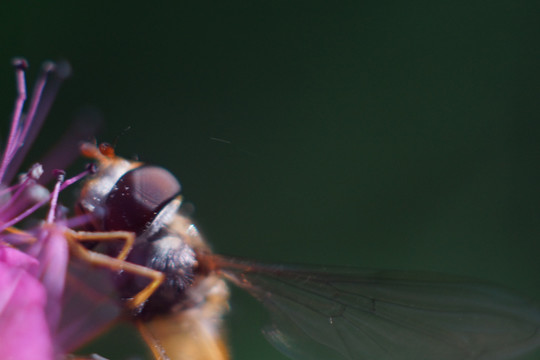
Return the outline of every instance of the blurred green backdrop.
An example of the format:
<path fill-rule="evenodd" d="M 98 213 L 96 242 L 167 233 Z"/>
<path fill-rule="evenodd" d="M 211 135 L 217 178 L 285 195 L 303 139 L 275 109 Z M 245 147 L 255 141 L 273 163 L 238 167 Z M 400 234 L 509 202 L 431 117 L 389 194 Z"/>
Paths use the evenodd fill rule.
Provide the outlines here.
<path fill-rule="evenodd" d="M 112 142 L 128 125 L 132 128 L 119 138 L 116 152 L 166 166 L 181 179 L 186 200 L 194 204 L 197 224 L 218 252 L 275 262 L 351 265 L 365 267 L 438 271 L 467 275 L 501 283 L 540 300 L 540 75 L 540 1 L 470 1 L 462 5 L 448 1 L 379 1 L 327 2 L 255 1 L 147 2 L 5 1 L 0 6 L 0 104 L 6 120 L 12 108 L 15 91 L 10 58 L 25 55 L 31 63 L 30 80 L 43 59 L 69 59 L 75 72 L 62 88 L 37 146 L 38 153 L 52 144 L 82 106 L 91 105 L 102 111 L 106 124 L 97 139 Z M 257 331 L 265 321 L 265 312 L 247 296 L 235 290 L 228 324 L 234 359 L 282 359 Z M 137 335 L 119 332 L 94 349 L 114 360 L 143 352 L 132 345 Z"/>

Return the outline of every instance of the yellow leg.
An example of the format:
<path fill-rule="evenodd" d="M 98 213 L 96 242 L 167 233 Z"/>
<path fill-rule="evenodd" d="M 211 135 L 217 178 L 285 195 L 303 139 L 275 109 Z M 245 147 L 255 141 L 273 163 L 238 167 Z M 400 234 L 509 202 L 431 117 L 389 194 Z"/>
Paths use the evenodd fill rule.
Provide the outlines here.
<path fill-rule="evenodd" d="M 70 230 L 66 230 L 66 236 L 72 240 L 77 242 L 92 241 L 100 242 L 111 241 L 116 241 L 120 240 L 124 241 L 124 245 L 122 249 L 116 257 L 116 259 L 121 260 L 125 260 L 133 247 L 135 239 L 135 235 L 131 232 L 123 231 L 99 232 L 76 231 Z"/>
<path fill-rule="evenodd" d="M 26 235 L 30 236 L 28 232 L 18 229 L 15 227 L 11 226 L 6 228 L 5 231 L 15 234 L 22 235 Z"/>
<path fill-rule="evenodd" d="M 5 231 L 9 233 L 18 235 L 25 238 L 23 242 L 21 242 L 21 244 L 25 243 L 29 244 L 33 244 L 37 239 L 37 238 L 26 231 L 18 229 L 18 228 L 12 226 L 7 228 L 3 231 Z"/>
<path fill-rule="evenodd" d="M 151 351 L 153 355 L 155 360 L 170 360 L 170 358 L 166 355 L 165 350 L 158 340 L 153 336 L 149 330 L 142 321 L 138 320 L 135 323 L 143 339 L 147 344 Z"/>
<path fill-rule="evenodd" d="M 66 360 L 109 360 L 97 354 L 92 354 L 87 356 L 81 355 L 83 356 L 71 355 L 67 355 Z"/>
<path fill-rule="evenodd" d="M 151 280 L 149 284 L 132 298 L 128 300 L 127 305 L 129 309 L 136 309 L 146 301 L 157 289 L 163 282 L 165 277 L 163 273 L 160 272 L 147 267 L 128 262 L 122 259 L 113 257 L 86 249 L 86 248 L 79 243 L 79 239 L 68 236 L 67 237 L 71 253 L 75 256 L 93 265 L 104 267 L 116 271 L 125 271 L 135 275 L 143 276 Z"/>

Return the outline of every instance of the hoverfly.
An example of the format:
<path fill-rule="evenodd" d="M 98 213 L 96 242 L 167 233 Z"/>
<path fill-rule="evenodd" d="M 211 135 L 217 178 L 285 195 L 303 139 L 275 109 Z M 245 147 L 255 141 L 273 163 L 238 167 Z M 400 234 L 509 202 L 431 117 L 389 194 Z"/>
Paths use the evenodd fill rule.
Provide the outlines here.
<path fill-rule="evenodd" d="M 114 288 L 156 359 L 163 360 L 225 360 L 231 358 L 223 337 L 222 316 L 228 309 L 228 281 L 248 292 L 269 308 L 274 323 L 263 332 L 267 339 L 279 350 L 290 358 L 300 360 L 413 360 L 434 360 L 513 359 L 540 345 L 540 306 L 498 286 L 458 277 L 432 273 L 365 270 L 357 269 L 269 265 L 214 254 L 188 217 L 178 211 L 181 205 L 180 184 L 172 174 L 163 168 L 118 157 L 110 145 L 84 144 L 82 153 L 97 160 L 97 170 L 83 187 L 75 210 L 90 219 L 86 230 L 106 234 L 100 238 L 90 236 L 92 253 L 103 254 L 112 260 L 110 268 L 118 271 L 114 278 Z"/>
<path fill-rule="evenodd" d="M 60 357 L 77 346 L 120 315 L 119 303 L 129 318 L 136 324 L 156 359 L 226 360 L 230 357 L 223 336 L 222 316 L 228 309 L 228 281 L 249 292 L 269 308 L 274 322 L 265 332 L 267 339 L 287 356 L 297 360 L 360 359 L 424 360 L 511 359 L 538 347 L 540 340 L 540 305 L 496 286 L 462 278 L 430 273 L 269 265 L 213 254 L 189 218 L 178 211 L 181 205 L 180 184 L 172 174 L 162 168 L 128 160 L 116 156 L 111 146 L 85 144 L 82 153 L 98 161 L 97 171 L 88 170 L 63 183 L 61 173 L 51 194 L 46 191 L 43 197 L 21 198 L 21 189 L 30 190 L 41 189 L 35 173 L 8 189 L 14 193 L 12 198 L 4 199 L 3 248 L 18 244 L 43 266 L 46 280 L 33 273 L 32 278 L 54 295 L 52 299 L 54 313 L 37 315 L 54 315 L 46 321 L 51 349 L 50 354 L 41 353 L 45 358 Z M 54 66 L 48 64 L 38 81 L 28 115 L 23 119 L 21 113 L 26 93 L 24 78 L 25 60 L 16 60 L 18 92 L 12 125 L 0 171 L 0 178 L 17 169 L 18 159 L 24 157 L 23 145 L 32 141 L 29 133 L 38 131 L 34 118 L 48 74 Z M 73 183 L 93 171 L 82 190 L 75 209 L 82 215 L 64 222 L 66 212 L 57 206 L 58 194 L 64 185 Z M 39 240 L 34 235 L 11 227 L 47 202 L 51 202 L 45 223 L 33 231 L 45 235 Z M 39 117 L 43 119 L 54 95 L 50 93 Z M 68 247 L 71 252 L 70 271 L 65 275 Z M 43 256 L 32 252 L 34 244 L 46 250 Z M 8 326 L 3 326 L 4 335 L 16 333 Z M 66 321 L 56 327 L 59 313 Z M 4 308 L 3 315 L 19 319 Z M 4 299 L 10 297 L 9 287 L 3 291 Z M 49 298 L 41 291 L 42 306 Z M 73 231 L 75 224 L 84 225 L 84 229 Z M 60 295 L 64 293 L 64 306 L 60 306 Z M 46 272 L 50 265 L 58 271 Z M 25 201 L 18 205 L 13 198 Z M 52 239 L 60 246 L 51 246 Z"/>

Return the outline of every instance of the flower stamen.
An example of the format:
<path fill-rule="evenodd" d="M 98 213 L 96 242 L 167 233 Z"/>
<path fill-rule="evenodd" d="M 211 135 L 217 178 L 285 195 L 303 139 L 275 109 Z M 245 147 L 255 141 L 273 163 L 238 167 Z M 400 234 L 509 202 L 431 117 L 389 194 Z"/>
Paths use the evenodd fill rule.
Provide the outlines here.
<path fill-rule="evenodd" d="M 46 220 L 46 222 L 50 224 L 54 222 L 58 203 L 58 199 L 60 191 L 60 189 L 65 178 L 65 172 L 61 170 L 54 170 L 57 177 L 57 180 L 50 198 L 50 208 Z"/>
<path fill-rule="evenodd" d="M 70 74 L 70 66 L 66 63 L 55 64 L 49 61 L 43 65 L 41 72 L 36 81 L 30 102 L 27 115 L 23 117 L 22 110 L 26 97 L 26 86 L 24 74 L 27 67 L 26 61 L 22 59 L 17 59 L 13 61 L 16 68 L 16 76 L 18 95 L 15 104 L 15 109 L 10 128 L 10 134 L 7 140 L 6 149 L 3 155 L 0 165 L 0 183 L 9 183 L 18 169 L 31 144 L 39 132 L 44 121 L 51 107 L 61 82 Z M 56 75 L 49 80 L 51 72 Z"/>
<path fill-rule="evenodd" d="M 13 64 L 15 68 L 17 95 L 15 102 L 14 110 L 11 123 L 10 132 L 7 141 L 5 150 L 2 157 L 2 161 L 0 165 L 0 183 L 2 183 L 8 165 L 12 159 L 12 155 L 15 150 L 16 138 L 18 137 L 17 132 L 19 130 L 22 112 L 23 107 L 27 97 L 25 75 L 25 71 L 28 67 L 28 63 L 24 59 L 18 58 L 13 60 Z"/>
<path fill-rule="evenodd" d="M 9 227 L 14 225 L 20 221 L 24 219 L 49 202 L 50 202 L 53 207 L 52 200 L 53 202 L 54 192 L 58 186 L 58 192 L 61 192 L 69 186 L 78 181 L 93 171 L 93 169 L 90 165 L 88 168 L 79 174 L 71 178 L 60 183 L 55 184 L 55 189 L 51 195 L 44 199 L 37 202 L 18 215 L 0 224 L 0 233 Z M 53 206 L 56 207 L 56 205 Z M 49 219 L 49 217 L 46 218 Z"/>

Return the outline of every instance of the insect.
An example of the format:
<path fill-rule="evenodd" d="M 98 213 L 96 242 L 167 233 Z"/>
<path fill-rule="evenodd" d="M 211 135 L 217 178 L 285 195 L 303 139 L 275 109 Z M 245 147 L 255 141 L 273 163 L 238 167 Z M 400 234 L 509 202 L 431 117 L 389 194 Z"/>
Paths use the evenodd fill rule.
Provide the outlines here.
<path fill-rule="evenodd" d="M 231 358 L 223 337 L 222 315 L 228 311 L 228 283 L 233 283 L 256 297 L 270 310 L 274 323 L 263 332 L 267 339 L 280 351 L 291 358 L 304 360 L 421 359 L 430 360 L 513 359 L 540 345 L 540 306 L 498 286 L 463 278 L 433 273 L 384 271 L 338 268 L 269 265 L 213 254 L 191 220 L 178 211 L 181 205 L 180 184 L 172 174 L 163 168 L 120 158 L 110 145 L 84 144 L 82 154 L 97 160 L 97 171 L 83 186 L 76 208 L 79 213 L 88 216 L 90 220 L 86 230 L 114 234 L 91 244 L 93 250 L 129 265 L 115 276 L 114 284 L 128 311 L 156 359 L 224 360 Z M 119 253 L 125 252 L 127 241 L 119 242 L 117 232 L 135 233 L 127 259 L 118 260 Z"/>
<path fill-rule="evenodd" d="M 19 328 L 41 338 L 42 346 L 32 337 L 32 347 L 41 358 L 61 358 L 122 314 L 135 323 L 157 360 L 224 360 L 230 358 L 223 334 L 222 315 L 228 311 L 228 281 L 251 293 L 270 310 L 274 320 L 264 333 L 268 340 L 290 358 L 301 360 L 433 359 L 444 360 L 513 359 L 538 347 L 540 342 L 540 305 L 497 286 L 463 278 L 431 273 L 379 271 L 355 269 L 269 265 L 214 254 L 188 217 L 181 213 L 180 183 L 172 174 L 163 168 L 120 158 L 109 145 L 84 144 L 81 153 L 97 161 L 97 170 L 91 166 L 75 177 L 65 180 L 63 171 L 52 171 L 58 178 L 51 194 L 37 183 L 43 168 L 36 164 L 14 185 L 8 186 L 25 152 L 50 106 L 55 90 L 40 100 L 49 74 L 57 67 L 48 62 L 37 82 L 27 116 L 21 116 L 26 94 L 24 76 L 27 62 L 19 58 L 15 62 L 18 94 L 0 172 L 3 182 L 1 246 L 11 258 L 3 262 L 3 300 L 9 299 L 16 310 L 2 305 L 2 355 L 17 359 L 26 349 Z M 58 206 L 59 191 L 89 174 L 75 206 L 80 216 L 68 219 L 65 209 Z M 20 284 L 32 284 L 37 291 L 22 293 L 40 300 L 29 305 L 40 305 L 29 323 L 19 321 L 28 310 L 11 289 L 25 289 Z M 12 227 L 46 203 L 50 205 L 45 221 L 25 232 Z M 27 264 L 39 264 L 37 273 L 21 267 L 23 257 Z M 26 275 L 26 282 L 21 282 L 20 271 Z"/>

